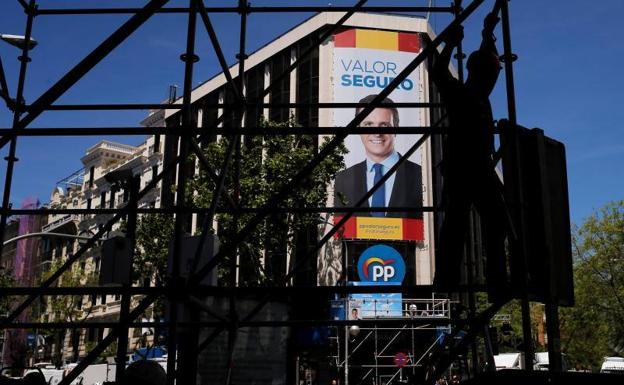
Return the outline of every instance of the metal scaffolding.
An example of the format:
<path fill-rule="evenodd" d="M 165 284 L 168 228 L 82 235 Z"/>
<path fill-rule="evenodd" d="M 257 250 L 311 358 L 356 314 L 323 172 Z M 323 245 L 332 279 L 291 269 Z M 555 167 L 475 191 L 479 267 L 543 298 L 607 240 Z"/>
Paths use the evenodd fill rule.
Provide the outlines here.
<path fill-rule="evenodd" d="M 425 6 L 366 6 L 367 0 L 360 0 L 350 7 L 324 6 L 254 6 L 242 0 L 235 7 L 209 7 L 199 0 L 188 0 L 188 7 L 166 7 L 168 0 L 149 0 L 142 8 L 68 8 L 56 9 L 39 7 L 36 0 L 17 0 L 26 13 L 25 40 L 29 42 L 35 18 L 51 15 L 128 14 L 129 19 L 34 101 L 26 101 L 23 96 L 30 57 L 28 46 L 22 49 L 16 90 L 12 94 L 2 78 L 1 95 L 13 113 L 12 128 L 0 128 L 0 148 L 8 147 L 0 224 L 0 238 L 4 239 L 8 218 L 13 215 L 75 214 L 80 215 L 108 214 L 110 218 L 53 273 L 36 287 L 2 288 L 3 295 L 23 298 L 0 323 L 1 329 L 36 329 L 107 327 L 110 331 L 66 376 L 59 384 L 68 385 L 112 344 L 117 341 L 117 362 L 125 361 L 129 327 L 168 327 L 168 383 L 195 384 L 198 353 L 223 333 L 228 333 L 227 385 L 231 383 L 232 359 L 239 329 L 250 326 L 269 327 L 294 326 L 335 326 L 340 329 L 355 325 L 376 335 L 382 327 L 416 331 L 424 320 L 408 315 L 400 319 L 331 320 L 327 319 L 289 320 L 258 320 L 254 318 L 274 296 L 290 295 L 325 296 L 367 293 L 399 292 L 421 298 L 431 298 L 432 286 L 368 287 L 345 286 L 301 288 L 287 284 L 304 261 L 315 257 L 324 244 L 333 237 L 356 211 L 406 211 L 406 208 L 358 208 L 366 200 L 431 136 L 452 133 L 452 127 L 440 127 L 440 121 L 428 127 L 393 127 L 382 130 L 386 133 L 421 133 L 421 139 L 401 157 L 399 161 L 354 207 L 340 208 L 329 207 L 307 208 L 284 207 L 282 203 L 292 190 L 301 182 L 350 135 L 381 131 L 358 126 L 411 72 L 433 55 L 455 27 L 460 25 L 487 1 L 473 0 L 464 4 L 459 0 L 447 7 Z M 158 135 L 180 136 L 180 150 L 143 189 L 133 186 L 128 202 L 121 208 L 58 209 L 13 209 L 10 202 L 18 142 L 21 137 L 35 136 Z M 346 103 L 266 103 L 263 99 L 317 47 L 335 32 L 356 12 L 434 12 L 454 15 L 453 19 L 370 104 Z M 186 48 L 180 59 L 185 63 L 181 103 L 173 104 L 146 103 L 136 104 L 58 104 L 54 103 L 156 13 L 174 13 L 188 15 Z M 57 279 L 101 240 L 122 219 L 127 218 L 127 238 L 134 241 L 137 214 L 164 213 L 175 214 L 171 278 L 162 286 L 140 287 L 129 284 L 117 287 L 57 287 Z M 343 213 L 342 217 L 289 273 L 273 286 L 248 288 L 236 286 L 234 280 L 230 287 L 207 286 L 200 283 L 215 267 L 236 270 L 236 257 L 226 266 L 226 257 L 237 255 L 244 237 L 273 212 L 294 213 Z M 333 138 L 262 207 L 238 207 L 238 197 L 224 194 L 224 178 L 229 168 L 238 169 L 241 135 L 286 135 L 310 135 L 332 134 Z M 266 87 L 255 100 L 247 99 L 244 94 L 246 61 L 247 19 L 251 13 L 280 13 L 313 12 L 333 12 L 342 14 L 339 21 L 314 38 L 315 42 Z M 197 57 L 195 44 L 197 27 L 205 29 L 227 82 L 236 96 L 235 101 L 213 104 L 214 108 L 232 107 L 237 118 L 232 127 L 220 127 L 226 116 L 221 115 L 213 127 L 198 127 L 192 113 L 193 72 Z M 119 321 L 99 322 L 22 322 L 19 316 L 44 295 L 86 295 L 119 294 L 123 301 Z M 45 111 L 146 110 L 180 110 L 181 121 L 177 127 L 30 128 L 31 124 Z M 276 132 L 268 128 L 242 127 L 243 114 L 249 109 L 261 107 L 363 108 L 346 127 L 292 127 Z M 188 216 L 194 213 L 204 213 L 200 244 L 207 242 L 215 215 L 223 212 L 232 213 L 238 222 L 242 213 L 253 214 L 250 220 L 239 223 L 240 230 L 230 239 L 226 239 L 212 259 L 187 278 L 181 276 L 180 265 L 183 239 Z M 423 367 L 424 381 L 432 384 L 467 347 L 472 345 L 488 321 L 505 302 L 501 301 L 478 314 L 472 305 L 470 317 L 454 321 L 453 330 L 443 344 L 433 346 L 419 360 L 411 353 L 411 364 Z M 177 172 L 177 198 L 175 206 L 162 208 L 138 208 L 138 202 L 191 155 L 216 177 L 212 205 L 204 208 L 190 208 L 186 199 L 187 176 L 185 172 Z M 210 18 L 224 13 L 239 14 L 240 40 L 237 58 L 238 77 L 231 74 Z M 509 122 L 516 125 L 512 54 L 507 0 L 492 0 L 500 6 Z M 221 168 L 216 170 L 203 153 L 200 144 L 207 136 L 226 133 L 234 138 Z M 139 316 L 159 298 L 169 302 L 168 320 L 164 322 L 140 321 Z M 229 299 L 229 310 L 208 320 L 200 319 L 199 313 L 215 314 L 198 299 L 214 295 Z M 246 314 L 236 314 L 236 298 L 250 294 L 262 294 L 262 299 Z M 191 320 L 181 314 L 178 304 L 190 302 L 199 304 Z M 396 103 L 397 107 L 422 108 L 441 108 L 442 103 Z M 471 296 L 484 288 L 476 284 L 459 288 Z M 459 75 L 462 79 L 463 54 L 460 46 L 457 54 Z M 204 327 L 213 331 L 203 340 L 199 340 L 199 331 Z M 117 382 L 124 377 L 124 365 L 117 365 Z M 413 210 L 436 212 L 440 208 L 431 206 Z M 530 324 L 525 324 L 525 340 L 530 334 Z M 222 199 L 231 208 L 224 209 L 218 204 Z M 444 318 L 450 320 L 450 308 L 446 308 Z M 375 353 L 376 358 L 383 357 L 383 349 Z M 131 301 L 132 296 L 140 296 L 137 304 Z M 195 256 L 194 265 L 198 266 L 199 250 Z M 180 341 L 180 329 L 186 332 Z M 73 178 L 61 182 L 75 183 Z"/>

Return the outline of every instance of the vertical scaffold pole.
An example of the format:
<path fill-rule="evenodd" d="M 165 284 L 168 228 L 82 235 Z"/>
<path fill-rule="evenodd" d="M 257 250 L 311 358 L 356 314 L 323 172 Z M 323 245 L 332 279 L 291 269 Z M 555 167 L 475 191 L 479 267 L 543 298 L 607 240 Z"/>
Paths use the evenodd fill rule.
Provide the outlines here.
<path fill-rule="evenodd" d="M 168 293 L 170 302 L 169 319 L 170 324 L 168 340 L 167 385 L 174 385 L 177 376 L 176 371 L 178 340 L 178 324 L 180 298 L 177 292 L 180 287 L 180 272 L 182 253 L 182 246 L 188 214 L 183 210 L 186 206 L 186 164 L 189 151 L 189 132 L 195 130 L 195 120 L 192 116 L 191 97 L 194 63 L 199 59 L 195 54 L 195 38 L 197 13 L 196 0 L 189 0 L 189 7 L 186 46 L 186 52 L 180 57 L 185 65 L 185 70 L 183 92 L 183 108 L 181 125 L 177 127 L 180 135 L 180 144 L 179 155 L 181 160 L 178 168 L 176 198 L 175 204 L 176 212 L 172 261 L 172 275 L 170 280 Z"/>
<path fill-rule="evenodd" d="M 522 270 L 521 275 L 524 279 L 522 290 L 522 297 L 521 301 L 524 354 L 525 368 L 529 371 L 533 371 L 533 360 L 534 354 L 530 314 L 530 306 L 528 296 L 528 290 L 526 278 L 527 265 L 526 254 L 527 249 L 524 236 L 525 224 L 524 214 L 522 213 L 523 199 L 521 191 L 521 186 L 517 184 L 516 188 L 520 191 L 518 198 L 519 214 L 518 218 L 520 222 L 518 227 L 520 244 L 518 249 L 521 255 L 519 256 L 520 266 Z M 498 0 L 501 7 L 501 16 L 503 35 L 504 59 L 507 99 L 508 117 L 510 125 L 514 131 L 517 124 L 513 70 L 514 53 L 512 53 L 509 15 L 508 4 L 508 0 Z M 516 157 L 519 155 L 517 151 L 517 139 L 516 142 Z M 517 166 L 521 167 L 520 163 L 516 162 Z M 518 176 L 521 170 L 517 170 Z"/>

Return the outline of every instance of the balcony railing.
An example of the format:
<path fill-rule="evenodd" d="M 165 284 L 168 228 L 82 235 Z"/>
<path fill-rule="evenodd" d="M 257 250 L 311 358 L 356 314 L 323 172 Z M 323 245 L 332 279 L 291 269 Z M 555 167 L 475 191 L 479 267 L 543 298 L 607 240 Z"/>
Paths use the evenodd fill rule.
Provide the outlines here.
<path fill-rule="evenodd" d="M 77 215 L 73 214 L 67 214 L 69 215 L 65 215 L 58 219 L 53 221 L 53 222 L 47 224 L 42 227 L 42 232 L 49 232 L 66 224 L 72 221 L 79 221 L 80 219 L 81 218 Z"/>

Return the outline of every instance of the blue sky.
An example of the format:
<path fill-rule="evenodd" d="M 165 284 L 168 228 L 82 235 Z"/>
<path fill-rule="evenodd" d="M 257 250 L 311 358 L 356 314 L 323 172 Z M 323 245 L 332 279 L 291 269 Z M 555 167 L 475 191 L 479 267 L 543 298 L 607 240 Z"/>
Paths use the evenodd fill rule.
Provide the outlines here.
<path fill-rule="evenodd" d="M 620 107 L 624 85 L 620 67 L 624 57 L 624 46 L 619 40 L 624 30 L 618 17 L 624 13 L 624 2 L 617 0 L 590 2 L 577 0 L 561 1 L 512 0 L 510 4 L 513 50 L 519 57 L 514 69 L 519 123 L 529 128 L 540 127 L 551 137 L 563 142 L 567 148 L 571 217 L 577 223 L 609 201 L 623 199 L 624 183 L 624 130 L 619 128 L 624 120 L 624 109 Z M 185 15 L 160 14 L 149 21 L 62 97 L 57 103 L 92 103 L 135 102 L 156 103 L 166 98 L 169 84 L 182 85 L 183 65 L 178 56 L 185 50 Z M 126 19 L 129 15 L 40 16 L 35 19 L 33 34 L 40 44 L 32 53 L 33 60 L 29 66 L 25 96 L 28 103 L 33 101 Z M 103 137 L 61 138 L 19 138 L 18 156 L 11 198 L 16 207 L 25 196 L 34 195 L 45 203 L 56 182 L 81 167 L 80 159 L 88 148 Z M 146 111 L 118 112 L 45 112 L 30 127 L 81 127 L 136 126 L 146 115 Z M 249 19 L 247 46 L 250 53 L 311 15 L 307 14 L 254 14 Z M 211 15 L 227 59 L 232 63 L 238 47 L 238 15 Z M 218 72 L 218 66 L 203 28 L 198 28 L 197 48 L 200 59 L 195 71 L 194 86 Z M 25 16 L 16 0 L 5 0 L 0 3 L 0 33 L 24 34 Z M 18 72 L 17 49 L 1 43 L 0 54 L 13 95 Z M 466 52 L 477 48 L 481 21 L 491 1 L 466 23 L 464 44 Z M 101 0 L 39 0 L 40 8 L 103 6 Z M 507 117 L 502 75 L 492 99 L 496 119 Z M 328 1 L 256 1 L 252 5 L 326 5 Z M 0 128 L 10 128 L 13 117 L 2 103 L 0 107 Z M 147 1 L 129 0 L 110 0 L 105 3 L 111 6 L 139 6 Z M 429 21 L 439 32 L 449 20 L 445 15 L 433 15 Z M 371 5 L 391 4 L 400 5 L 427 4 L 423 1 L 369 1 Z M 142 137 L 119 137 L 110 139 L 135 144 L 142 142 Z M 236 0 L 209 2 L 216 5 L 236 5 Z M 170 0 L 170 6 L 185 6 L 187 0 Z M 356 0 L 342 1 L 330 1 L 335 5 L 352 5 Z M 4 183 L 5 165 L 0 168 L 0 180 Z M 450 4 L 448 0 L 436 2 L 443 6 Z M 6 156 L 6 147 L 0 154 Z"/>

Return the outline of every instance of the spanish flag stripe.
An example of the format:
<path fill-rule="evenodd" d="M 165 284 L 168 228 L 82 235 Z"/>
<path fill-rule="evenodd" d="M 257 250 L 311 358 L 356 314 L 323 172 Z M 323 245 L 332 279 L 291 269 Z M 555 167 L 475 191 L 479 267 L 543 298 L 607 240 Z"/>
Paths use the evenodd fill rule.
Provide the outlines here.
<path fill-rule="evenodd" d="M 358 29 L 356 31 L 356 44 L 357 48 L 365 48 L 387 50 L 394 51 L 398 50 L 398 32 Z"/>
<path fill-rule="evenodd" d="M 335 47 L 346 48 L 351 48 L 356 47 L 356 29 L 347 29 L 334 35 L 334 43 Z"/>
<path fill-rule="evenodd" d="M 414 33 L 407 33 L 399 32 L 398 35 L 399 47 L 399 51 L 412 52 L 416 53 L 420 51 L 420 39 L 418 35 Z"/>
<path fill-rule="evenodd" d="M 339 32 L 334 35 L 334 46 L 338 48 L 362 48 L 409 52 L 418 53 L 421 48 L 420 38 L 417 33 L 399 32 L 386 31 L 362 29 L 346 29 Z"/>

